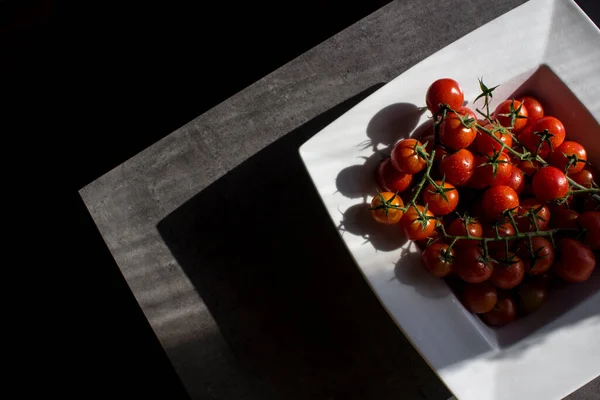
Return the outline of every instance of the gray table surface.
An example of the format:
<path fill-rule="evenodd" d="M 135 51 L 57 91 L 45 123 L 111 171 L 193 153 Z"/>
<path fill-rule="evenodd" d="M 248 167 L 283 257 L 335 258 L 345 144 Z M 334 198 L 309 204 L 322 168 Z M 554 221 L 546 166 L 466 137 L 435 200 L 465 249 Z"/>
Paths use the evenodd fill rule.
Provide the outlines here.
<path fill-rule="evenodd" d="M 296 152 L 301 144 L 371 92 L 431 54 L 483 24 L 521 4 L 523 0 L 422 1 L 394 1 L 307 52 L 192 121 L 79 191 L 123 274 L 192 399 L 307 399 L 361 398 L 446 399 L 450 393 L 402 335 L 375 298 L 345 250 L 320 203 Z M 575 399 L 600 399 L 600 379 L 596 379 L 569 397 Z"/>

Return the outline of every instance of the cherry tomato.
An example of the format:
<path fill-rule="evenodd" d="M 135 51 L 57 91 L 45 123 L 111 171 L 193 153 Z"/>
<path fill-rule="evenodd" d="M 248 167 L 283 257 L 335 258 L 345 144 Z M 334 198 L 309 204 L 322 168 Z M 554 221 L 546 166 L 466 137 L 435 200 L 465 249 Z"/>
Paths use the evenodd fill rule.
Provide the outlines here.
<path fill-rule="evenodd" d="M 492 267 L 491 262 L 488 266 L 483 260 L 483 251 L 481 247 L 475 247 L 471 246 L 457 249 L 457 258 L 460 262 L 455 263 L 455 270 L 458 276 L 465 281 L 471 283 L 480 283 L 488 279 L 492 274 Z"/>
<path fill-rule="evenodd" d="M 524 106 L 527 110 L 528 120 L 528 124 L 534 121 L 543 117 L 544 115 L 544 111 L 542 106 L 540 102 L 536 98 L 529 96 L 524 96 L 518 99 Z"/>
<path fill-rule="evenodd" d="M 420 142 L 415 139 L 409 138 L 408 139 L 404 139 L 397 143 L 393 149 L 391 155 L 391 160 L 394 167 L 400 171 L 409 174 L 415 174 L 426 168 L 426 160 L 419 155 L 416 149 L 423 146 Z"/>
<path fill-rule="evenodd" d="M 586 231 L 582 239 L 583 243 L 590 247 L 593 250 L 600 250 L 600 212 L 596 211 L 588 211 L 581 213 L 577 221 L 579 225 Z"/>
<path fill-rule="evenodd" d="M 527 176 L 532 177 L 537 171 L 541 166 L 541 165 L 538 161 L 524 160 L 519 163 L 518 168 L 522 170 Z"/>
<path fill-rule="evenodd" d="M 556 273 L 559 277 L 568 282 L 582 282 L 587 280 L 591 275 L 595 267 L 595 256 L 591 249 L 579 241 L 569 238 L 562 238 L 558 244 L 558 260 L 556 261 L 555 268 Z"/>
<path fill-rule="evenodd" d="M 543 237 L 536 236 L 531 238 L 531 243 L 529 239 L 522 239 L 518 244 L 516 254 L 522 259 L 526 273 L 530 275 L 539 275 L 547 272 L 554 263 L 555 259 L 555 251 L 550 241 Z M 534 258 L 531 257 L 531 252 L 533 252 Z"/>
<path fill-rule="evenodd" d="M 548 163 L 564 172 L 570 161 L 569 158 L 573 157 L 574 163 L 569 166 L 567 172 L 569 174 L 577 173 L 585 167 L 585 161 L 587 161 L 587 153 L 584 147 L 579 143 L 572 141 L 565 141 L 562 144 L 549 154 Z"/>
<path fill-rule="evenodd" d="M 580 171 L 576 173 L 569 173 L 569 177 L 575 181 L 577 183 L 587 188 L 591 188 L 595 180 L 594 173 L 590 170 L 585 168 Z"/>
<path fill-rule="evenodd" d="M 588 211 L 600 211 L 600 202 L 599 202 L 592 196 L 586 196 L 583 201 L 583 205 L 582 206 L 583 212 Z"/>
<path fill-rule="evenodd" d="M 561 229 L 574 230 L 578 228 L 577 220 L 579 216 L 579 213 L 573 209 L 568 208 L 563 205 L 557 205 L 549 202 L 549 206 L 551 213 L 550 227 L 553 229 Z"/>
<path fill-rule="evenodd" d="M 452 270 L 452 261 L 455 255 L 455 251 L 446 244 L 438 242 L 436 242 L 427 247 L 421 256 L 422 262 L 426 270 L 432 275 L 436 277 L 446 277 Z"/>
<path fill-rule="evenodd" d="M 513 167 L 509 157 L 506 153 L 498 153 L 494 156 L 487 156 L 479 155 L 475 156 L 475 170 L 468 186 L 479 189 L 482 189 L 488 186 L 508 185 L 512 172 Z M 494 172 L 494 165 L 496 170 Z"/>
<path fill-rule="evenodd" d="M 481 131 L 477 133 L 476 142 L 476 147 L 478 151 L 483 154 L 492 154 L 495 152 L 500 152 L 503 146 L 495 140 L 486 132 Z M 506 145 L 506 146 L 511 147 L 513 142 L 512 135 L 507 131 L 502 132 L 500 129 L 495 128 L 491 125 L 487 125 L 483 127 L 489 131 L 492 131 L 493 135 Z M 506 148 L 504 151 L 507 152 Z"/>
<path fill-rule="evenodd" d="M 434 233 L 436 225 L 436 221 L 433 214 L 428 209 L 425 214 L 425 208 L 420 205 L 416 205 L 421 214 L 424 214 L 424 219 L 421 219 L 418 212 L 411 206 L 406 212 L 402 218 L 400 224 L 407 238 L 414 241 L 426 239 Z"/>
<path fill-rule="evenodd" d="M 527 125 L 517 136 L 517 138 L 527 150 L 533 153 L 537 151 L 539 155 L 543 158 L 547 157 L 550 151 L 550 149 L 547 144 L 540 147 L 539 152 L 537 148 L 540 138 L 538 135 L 534 135 L 531 129 L 531 125 Z"/>
<path fill-rule="evenodd" d="M 467 116 L 477 122 L 478 119 L 477 116 L 474 111 L 469 108 L 465 106 L 460 106 L 456 111 L 463 116 Z"/>
<path fill-rule="evenodd" d="M 459 84 L 454 79 L 445 78 L 434 81 L 428 89 L 426 95 L 426 104 L 428 109 L 435 115 L 440 109 L 439 104 L 448 104 L 452 109 L 456 110 L 462 106 L 464 101 L 464 94 L 462 89 Z"/>
<path fill-rule="evenodd" d="M 459 200 L 459 193 L 453 185 L 446 182 L 439 181 L 434 181 L 440 189 L 438 190 L 430 183 L 425 188 L 423 198 L 425 204 L 428 204 L 429 210 L 435 215 L 446 215 L 453 211 L 457 207 Z M 443 192 L 443 195 L 439 192 Z"/>
<path fill-rule="evenodd" d="M 517 193 L 512 188 L 503 185 L 499 185 L 487 189 L 484 194 L 482 199 L 484 208 L 486 213 L 490 219 L 500 220 L 504 219 L 505 211 L 519 208 L 519 199 Z"/>
<path fill-rule="evenodd" d="M 555 167 L 549 166 L 541 168 L 533 175 L 532 188 L 535 195 L 538 200 L 545 202 L 561 198 L 567 195 L 569 190 L 569 183 L 564 173 Z"/>
<path fill-rule="evenodd" d="M 376 179 L 378 186 L 387 191 L 401 193 L 411 186 L 413 179 L 413 175 L 404 173 L 394 168 L 389 157 L 381 162 L 377 170 Z"/>
<path fill-rule="evenodd" d="M 502 223 L 486 223 L 483 227 L 483 237 L 488 238 L 496 238 L 496 229 L 499 237 L 513 236 L 516 232 L 511 222 L 504 222 Z M 496 253 L 505 251 L 506 246 L 504 240 L 499 241 L 491 241 L 487 243 L 488 249 L 491 253 Z M 508 245 L 510 250 L 514 244 L 514 240 L 509 240 Z"/>
<path fill-rule="evenodd" d="M 535 223 L 536 223 L 539 230 L 543 231 L 547 229 L 551 219 L 551 214 L 549 208 L 545 204 L 534 198 L 529 198 L 522 201 L 518 211 L 518 214 L 516 218 L 517 226 L 520 232 L 531 232 L 536 230 Z M 528 213 L 535 213 L 536 218 L 534 223 Z"/>
<path fill-rule="evenodd" d="M 455 113 L 450 113 L 440 125 L 439 136 L 440 142 L 449 148 L 456 150 L 466 148 L 475 140 L 477 133 L 474 123 L 470 126 L 466 126 Z"/>
<path fill-rule="evenodd" d="M 551 149 L 547 142 L 544 142 L 541 147 L 543 150 L 548 151 L 558 148 L 564 141 L 566 133 L 564 126 L 561 121 L 554 117 L 549 116 L 545 116 L 531 123 L 531 142 L 529 144 L 523 143 L 531 152 L 535 151 L 542 137 L 537 134 L 547 130 L 552 136 L 549 140 L 551 144 Z"/>
<path fill-rule="evenodd" d="M 523 171 L 514 165 L 511 170 L 511 174 L 507 184 L 507 186 L 511 187 L 516 193 L 520 195 L 524 191 L 525 187 L 525 175 Z"/>
<path fill-rule="evenodd" d="M 516 304 L 512 297 L 506 292 L 498 291 L 498 298 L 496 304 L 493 309 L 489 312 L 480 315 L 483 321 L 492 326 L 502 326 L 508 324 L 516 319 Z"/>
<path fill-rule="evenodd" d="M 447 234 L 454 236 L 467 236 L 467 229 L 470 236 L 477 238 L 482 238 L 482 225 L 474 219 L 470 218 L 466 220 L 462 218 L 458 218 L 451 222 L 447 229 Z M 455 243 L 454 248 L 459 249 L 466 247 L 473 247 L 478 245 L 480 241 L 474 240 L 464 240 L 460 239 Z"/>
<path fill-rule="evenodd" d="M 450 183 L 456 187 L 461 187 L 467 184 L 473 174 L 475 160 L 473 154 L 469 151 L 465 149 L 461 149 L 454 153 L 445 155 L 440 161 L 439 166 L 440 173 L 445 177 L 446 182 Z"/>
<path fill-rule="evenodd" d="M 519 100 L 505 100 L 497 106 L 494 112 L 494 116 L 502 126 L 507 127 L 513 127 L 511 132 L 516 133 L 523 129 L 527 123 L 528 111 L 522 104 Z M 511 110 L 511 104 L 513 110 L 517 116 L 523 118 L 516 118 L 514 121 L 514 126 L 512 125 Z"/>
<path fill-rule="evenodd" d="M 498 263 L 494 263 L 492 276 L 490 278 L 491 283 L 497 287 L 503 289 L 510 289 L 516 287 L 523 280 L 525 273 L 524 263 L 520 258 L 511 252 L 507 254 L 504 252 L 500 252 L 495 256 Z"/>
<path fill-rule="evenodd" d="M 371 216 L 378 222 L 384 224 L 394 224 L 398 223 L 404 214 L 402 210 L 396 209 L 399 207 L 403 207 L 403 201 L 396 193 L 390 192 L 383 192 L 374 197 L 371 202 Z"/>
<path fill-rule="evenodd" d="M 538 310 L 544 303 L 547 297 L 547 285 L 541 282 L 537 278 L 523 283 L 519 289 L 520 304 L 522 309 L 525 314 L 530 314 Z"/>
<path fill-rule="evenodd" d="M 491 311 L 495 305 L 497 300 L 497 289 L 488 281 L 485 282 L 474 284 L 469 283 L 464 286 L 462 293 L 462 301 L 465 307 L 470 311 L 474 313 L 485 313 Z"/>

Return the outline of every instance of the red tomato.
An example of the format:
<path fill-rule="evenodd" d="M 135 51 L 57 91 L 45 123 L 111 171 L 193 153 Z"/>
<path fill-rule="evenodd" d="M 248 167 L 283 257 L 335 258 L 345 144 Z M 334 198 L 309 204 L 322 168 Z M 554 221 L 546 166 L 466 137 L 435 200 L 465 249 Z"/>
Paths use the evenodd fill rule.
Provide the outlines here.
<path fill-rule="evenodd" d="M 455 251 L 446 244 L 438 242 L 436 242 L 427 247 L 421 256 L 422 262 L 426 270 L 432 275 L 436 277 L 446 277 L 452 270 L 452 261 L 455 255 Z"/>
<path fill-rule="evenodd" d="M 418 148 L 423 147 L 421 143 L 415 139 L 409 138 L 408 139 L 404 139 L 397 143 L 393 149 L 391 155 L 391 160 L 394 167 L 400 171 L 409 174 L 415 174 L 423 170 L 426 166 L 426 160 L 421 157 L 418 153 Z"/>
<path fill-rule="evenodd" d="M 492 276 L 490 278 L 491 283 L 495 286 L 501 289 L 510 289 L 516 287 L 523 279 L 525 274 L 525 270 L 523 262 L 519 257 L 510 252 L 507 255 L 505 252 L 501 252 L 495 256 L 499 263 L 494 263 Z"/>
<path fill-rule="evenodd" d="M 498 294 L 498 298 L 496 304 L 493 309 L 489 312 L 480 315 L 483 321 L 492 326 L 502 326 L 507 324 L 516 319 L 516 305 L 514 300 L 508 293 L 499 291 Z"/>
<path fill-rule="evenodd" d="M 474 313 L 485 313 L 491 311 L 495 305 L 497 300 L 497 290 L 490 282 L 486 281 L 478 284 L 466 284 L 463 289 L 462 294 L 462 301 L 465 307 L 470 311 Z"/>
<path fill-rule="evenodd" d="M 376 179 L 378 186 L 387 191 L 400 193 L 409 188 L 413 181 L 413 175 L 398 171 L 392 164 L 390 159 L 387 158 L 381 162 L 377 170 Z"/>
<path fill-rule="evenodd" d="M 555 167 L 549 166 L 541 168 L 533 175 L 532 188 L 535 195 L 538 200 L 545 202 L 565 197 L 568 193 L 569 189 L 569 183 L 564 173 Z"/>
<path fill-rule="evenodd" d="M 517 138 L 526 149 L 534 154 L 537 150 L 537 146 L 539 142 L 540 137 L 533 134 L 531 129 L 531 125 L 528 125 L 518 134 Z M 549 147 L 546 145 L 541 147 L 538 153 L 542 158 L 546 158 L 550 151 Z"/>
<path fill-rule="evenodd" d="M 453 211 L 457 207 L 459 200 L 459 193 L 453 185 L 446 182 L 442 183 L 440 180 L 434 182 L 438 185 L 439 190 L 434 187 L 431 183 L 426 186 L 424 192 L 423 197 L 424 203 L 428 205 L 429 210 L 435 215 L 446 215 Z"/>
<path fill-rule="evenodd" d="M 541 133 L 547 130 L 552 136 L 549 140 L 551 144 L 551 149 L 548 143 L 544 142 L 541 147 L 545 151 L 558 148 L 564 141 L 566 133 L 564 126 L 561 121 L 554 117 L 546 116 L 532 122 L 531 127 L 531 141 L 529 144 L 523 143 L 530 151 L 534 152 L 541 140 L 541 136 L 535 133 Z"/>
<path fill-rule="evenodd" d="M 496 238 L 496 229 L 499 237 L 513 236 L 516 232 L 511 222 L 504 222 L 502 223 L 492 223 L 494 224 L 486 223 L 483 227 L 483 237 L 488 238 Z M 505 251 L 506 246 L 504 240 L 499 240 L 497 241 L 490 241 L 487 243 L 488 249 L 491 253 L 496 253 Z M 514 245 L 514 240 L 510 240 L 508 243 L 509 249 Z"/>
<path fill-rule="evenodd" d="M 445 178 L 446 182 L 450 183 L 456 187 L 461 187 L 467 184 L 473 174 L 474 167 L 474 157 L 472 153 L 464 148 L 454 153 L 448 154 L 440 160 L 439 167 L 440 172 Z"/>
<path fill-rule="evenodd" d="M 544 116 L 544 112 L 543 108 L 541 104 L 538 100 L 533 97 L 529 96 L 524 96 L 518 99 L 524 106 L 527 110 L 528 120 L 528 124 L 534 121 L 543 117 Z"/>
<path fill-rule="evenodd" d="M 543 237 L 531 237 L 531 243 L 529 239 L 522 239 L 518 244 L 516 253 L 523 261 L 526 273 L 530 275 L 539 275 L 547 272 L 554 263 L 555 259 L 555 251 L 550 241 Z M 531 254 L 533 251 L 533 259 Z"/>
<path fill-rule="evenodd" d="M 535 223 L 536 223 L 539 230 L 543 231 L 547 229 L 551 219 L 551 216 L 549 208 L 538 200 L 534 198 L 529 198 L 522 201 L 518 211 L 518 214 L 516 220 L 519 232 L 532 232 L 536 230 Z M 535 222 L 531 218 L 535 212 Z"/>
<path fill-rule="evenodd" d="M 590 170 L 585 168 L 580 171 L 576 173 L 569 173 L 569 177 L 575 181 L 577 183 L 587 188 L 591 188 L 593 183 L 595 180 L 594 173 Z"/>
<path fill-rule="evenodd" d="M 418 210 L 424 215 L 424 219 L 420 218 L 419 214 L 412 205 L 406 212 L 400 221 L 400 224 L 407 238 L 414 241 L 428 238 L 434 233 L 436 225 L 436 221 L 433 214 L 428 209 L 425 214 L 425 209 L 422 205 L 417 205 Z"/>
<path fill-rule="evenodd" d="M 560 146 L 550 153 L 548 160 L 549 164 L 564 172 L 571 159 L 573 160 L 568 168 L 567 173 L 570 174 L 576 173 L 580 171 L 585 167 L 587 159 L 587 153 L 584 147 L 579 143 L 572 141 L 565 141 Z"/>
<path fill-rule="evenodd" d="M 534 279 L 523 283 L 519 289 L 519 293 L 521 308 L 525 314 L 529 314 L 535 312 L 542 306 L 546 299 L 547 295 L 547 285 L 538 279 Z"/>
<path fill-rule="evenodd" d="M 510 177 L 508 181 L 507 186 L 511 187 L 516 193 L 520 195 L 524 191 L 525 185 L 525 176 L 524 172 L 514 165 L 512 168 Z"/>
<path fill-rule="evenodd" d="M 370 208 L 372 217 L 378 222 L 384 224 L 395 224 L 399 222 L 403 215 L 403 211 L 398 209 L 399 207 L 403 207 L 403 201 L 396 193 L 390 192 L 384 192 L 377 195 L 372 199 Z"/>
<path fill-rule="evenodd" d="M 520 162 L 518 166 L 527 176 L 532 177 L 535 173 L 539 169 L 541 165 L 538 161 L 525 160 Z"/>
<path fill-rule="evenodd" d="M 463 116 L 467 116 L 477 122 L 477 116 L 474 111 L 469 108 L 465 106 L 462 106 L 456 110 L 457 112 Z"/>
<path fill-rule="evenodd" d="M 512 132 L 516 133 L 523 129 L 527 123 L 528 112 L 519 100 L 506 100 L 498 105 L 494 112 L 494 116 L 503 127 L 512 127 Z M 515 118 L 513 127 L 511 111 L 511 104 L 512 106 L 512 113 L 517 116 L 523 118 Z"/>
<path fill-rule="evenodd" d="M 579 213 L 573 209 L 568 208 L 563 205 L 557 205 L 550 202 L 548 206 L 551 212 L 550 227 L 553 229 L 570 229 L 574 230 L 578 228 L 577 221 Z"/>
<path fill-rule="evenodd" d="M 495 140 L 486 132 L 479 131 L 475 140 L 477 151 L 483 154 L 492 154 L 495 152 L 500 152 L 503 146 Z M 511 147 L 513 142 L 512 135 L 507 131 L 502 132 L 500 129 L 495 128 L 491 125 L 487 125 L 483 127 L 489 131 L 492 131 L 493 135 L 506 145 L 506 146 Z"/>
<path fill-rule="evenodd" d="M 581 213 L 577 221 L 579 225 L 586 231 L 582 239 L 583 243 L 590 247 L 593 250 L 600 250 L 600 212 L 596 211 L 588 211 Z"/>
<path fill-rule="evenodd" d="M 488 279 L 492 274 L 492 267 L 491 262 L 488 266 L 482 259 L 483 255 L 483 251 L 481 247 L 475 247 L 471 246 L 469 247 L 465 247 L 461 249 L 457 249 L 457 258 L 460 262 L 455 263 L 455 270 L 459 277 L 465 281 L 471 283 L 480 283 Z"/>
<path fill-rule="evenodd" d="M 466 148 L 474 141 L 477 133 L 474 123 L 469 126 L 465 125 L 455 113 L 450 113 L 440 125 L 439 136 L 441 143 L 451 149 L 456 150 Z"/>
<path fill-rule="evenodd" d="M 591 275 L 595 267 L 595 256 L 591 249 L 590 249 L 582 243 L 576 240 L 568 238 L 564 238 L 559 241 L 558 246 L 558 252 L 559 256 L 555 266 L 556 274 L 565 281 L 572 282 L 582 282 L 587 280 Z"/>
<path fill-rule="evenodd" d="M 462 218 L 458 218 L 451 222 L 447 229 L 447 234 L 454 236 L 467 236 L 467 229 L 470 236 L 477 238 L 482 238 L 482 225 L 474 219 L 470 218 L 466 220 Z M 466 247 L 473 247 L 478 245 L 480 241 L 474 240 L 459 240 L 455 243 L 454 248 L 459 249 Z"/>
<path fill-rule="evenodd" d="M 500 220 L 504 219 L 504 215 L 505 211 L 514 209 L 515 211 L 519 205 L 519 199 L 517 193 L 512 188 L 502 185 L 494 186 L 486 190 L 483 196 L 483 206 L 487 215 L 491 219 Z"/>
<path fill-rule="evenodd" d="M 452 109 L 456 110 L 462 106 L 464 101 L 464 94 L 462 89 L 459 84 L 454 79 L 445 78 L 434 81 L 428 89 L 426 95 L 426 104 L 428 109 L 435 115 L 440 109 L 440 104 L 448 104 Z"/>
<path fill-rule="evenodd" d="M 496 153 L 496 156 L 487 156 L 479 155 L 475 156 L 475 171 L 468 185 L 477 189 L 482 189 L 488 186 L 508 185 L 512 172 L 513 167 L 509 157 L 506 153 Z M 494 172 L 494 165 L 496 170 Z"/>

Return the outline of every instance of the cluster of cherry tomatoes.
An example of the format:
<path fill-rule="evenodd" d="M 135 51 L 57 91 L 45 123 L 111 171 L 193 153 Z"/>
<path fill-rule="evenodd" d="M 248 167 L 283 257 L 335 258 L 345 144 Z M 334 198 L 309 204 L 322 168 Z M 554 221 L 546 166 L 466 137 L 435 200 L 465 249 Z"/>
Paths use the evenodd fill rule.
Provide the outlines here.
<path fill-rule="evenodd" d="M 493 91 L 480 80 L 482 110 L 465 107 L 463 90 L 453 79 L 439 79 L 431 85 L 426 94 L 426 105 L 433 115 L 433 131 L 420 138 L 403 138 L 393 147 L 390 157 L 383 160 L 377 168 L 376 178 L 379 189 L 371 203 L 370 212 L 375 220 L 383 224 L 398 224 L 408 239 L 415 241 L 423 251 L 422 262 L 425 269 L 434 276 L 459 284 L 453 285 L 466 308 L 477 314 L 489 325 L 501 326 L 540 308 L 555 281 L 582 282 L 590 277 L 595 267 L 595 251 L 600 250 L 600 193 L 587 159 L 586 149 L 579 143 L 568 139 L 565 127 L 559 119 L 545 114 L 542 103 L 531 95 L 503 101 L 491 112 L 488 105 Z"/>

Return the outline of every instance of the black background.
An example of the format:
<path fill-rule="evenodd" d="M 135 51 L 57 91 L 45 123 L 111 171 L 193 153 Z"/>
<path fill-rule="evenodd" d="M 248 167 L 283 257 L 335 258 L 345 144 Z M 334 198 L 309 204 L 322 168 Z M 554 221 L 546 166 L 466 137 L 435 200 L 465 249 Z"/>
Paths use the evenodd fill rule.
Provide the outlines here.
<path fill-rule="evenodd" d="M 307 0 L 294 4 L 283 2 L 69 2 L 48 0 L 26 1 L 0 0 L 0 47 L 5 135 L 17 149 L 4 156 L 22 172 L 14 181 L 17 196 L 10 196 L 18 203 L 27 203 L 27 216 L 35 225 L 19 223 L 29 238 L 23 250 L 39 270 L 41 281 L 51 277 L 48 293 L 35 307 L 50 310 L 48 323 L 35 322 L 34 334 L 44 351 L 50 348 L 52 355 L 43 359 L 48 368 L 39 375 L 53 375 L 52 383 L 64 396 L 87 397 L 93 395 L 139 398 L 188 398 L 186 393 L 76 191 L 197 116 L 341 30 L 389 2 L 385 0 L 354 2 L 335 0 Z"/>

